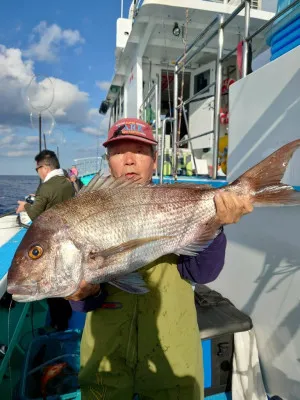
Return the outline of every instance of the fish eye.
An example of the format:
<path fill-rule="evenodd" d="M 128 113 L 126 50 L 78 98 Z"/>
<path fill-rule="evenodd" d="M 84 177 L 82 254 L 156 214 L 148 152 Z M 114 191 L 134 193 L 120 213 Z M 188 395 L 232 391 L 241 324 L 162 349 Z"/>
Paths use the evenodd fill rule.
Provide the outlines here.
<path fill-rule="evenodd" d="M 35 260 L 41 257 L 43 253 L 43 250 L 41 246 L 37 245 L 33 246 L 29 251 L 28 254 L 31 259 Z"/>

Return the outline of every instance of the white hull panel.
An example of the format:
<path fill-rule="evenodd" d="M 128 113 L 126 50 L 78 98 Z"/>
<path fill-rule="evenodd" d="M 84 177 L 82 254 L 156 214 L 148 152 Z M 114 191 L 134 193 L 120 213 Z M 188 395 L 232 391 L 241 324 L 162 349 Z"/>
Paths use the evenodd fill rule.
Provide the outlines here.
<path fill-rule="evenodd" d="M 229 298 L 234 304 L 252 317 L 257 338 L 260 356 L 265 377 L 266 387 L 272 395 L 278 395 L 287 400 L 299 400 L 300 394 L 300 250 L 299 242 L 300 207 L 277 207 L 255 209 L 253 214 L 245 217 L 238 225 L 227 227 L 228 246 L 225 267 L 219 279 L 211 286 Z M 230 94 L 229 158 L 228 163 L 229 181 L 235 179 L 250 167 L 284 144 L 300 137 L 299 123 L 300 109 L 300 46 L 275 61 L 265 66 L 232 86 Z M 284 178 L 284 182 L 300 186 L 300 151 L 297 151 Z"/>

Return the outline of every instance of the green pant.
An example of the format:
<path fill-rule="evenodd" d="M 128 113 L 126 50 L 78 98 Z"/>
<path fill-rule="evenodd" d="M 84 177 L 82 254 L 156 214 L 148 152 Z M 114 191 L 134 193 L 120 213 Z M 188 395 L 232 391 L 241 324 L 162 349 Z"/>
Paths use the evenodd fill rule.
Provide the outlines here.
<path fill-rule="evenodd" d="M 121 301 L 123 308 L 114 310 L 108 309 L 101 309 L 88 313 L 81 343 L 81 370 L 79 376 L 83 400 L 99 399 L 104 400 L 132 400 L 135 393 L 139 395 L 139 400 L 203 400 L 203 377 L 201 343 L 196 319 L 193 292 L 189 284 L 181 279 L 177 270 L 175 262 L 166 262 L 170 257 L 161 259 L 159 265 L 151 266 L 144 271 L 144 277 L 151 291 L 145 295 L 132 295 L 108 286 L 110 293 L 107 301 Z"/>

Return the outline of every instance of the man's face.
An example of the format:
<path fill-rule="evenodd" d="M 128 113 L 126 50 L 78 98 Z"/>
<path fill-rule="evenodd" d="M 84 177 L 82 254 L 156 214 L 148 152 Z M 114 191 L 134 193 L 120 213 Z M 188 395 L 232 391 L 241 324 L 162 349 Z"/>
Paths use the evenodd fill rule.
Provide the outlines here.
<path fill-rule="evenodd" d="M 47 175 L 51 170 L 49 166 L 44 164 L 43 162 L 42 162 L 38 164 L 37 162 L 36 166 L 36 170 L 41 180 L 43 180 L 45 179 Z"/>
<path fill-rule="evenodd" d="M 127 140 L 121 140 L 123 141 L 116 142 L 109 145 L 109 153 L 108 160 L 111 173 L 115 178 L 123 176 L 129 179 L 134 177 L 141 178 L 141 182 L 146 182 L 151 181 L 153 172 L 156 167 L 156 153 L 154 156 L 150 145 L 145 143 Z"/>

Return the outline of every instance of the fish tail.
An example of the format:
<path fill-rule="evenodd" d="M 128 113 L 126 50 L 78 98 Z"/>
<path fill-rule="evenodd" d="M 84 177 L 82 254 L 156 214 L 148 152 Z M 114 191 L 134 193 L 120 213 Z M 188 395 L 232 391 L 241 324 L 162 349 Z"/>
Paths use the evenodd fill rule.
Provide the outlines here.
<path fill-rule="evenodd" d="M 289 162 L 295 152 L 300 146 L 300 139 L 299 139 L 285 145 L 273 153 L 258 164 L 253 167 L 243 174 L 238 180 L 240 185 L 244 180 L 253 195 L 253 201 L 255 205 L 300 205 L 300 192 L 295 190 L 292 186 L 280 183 L 283 177 Z"/>

